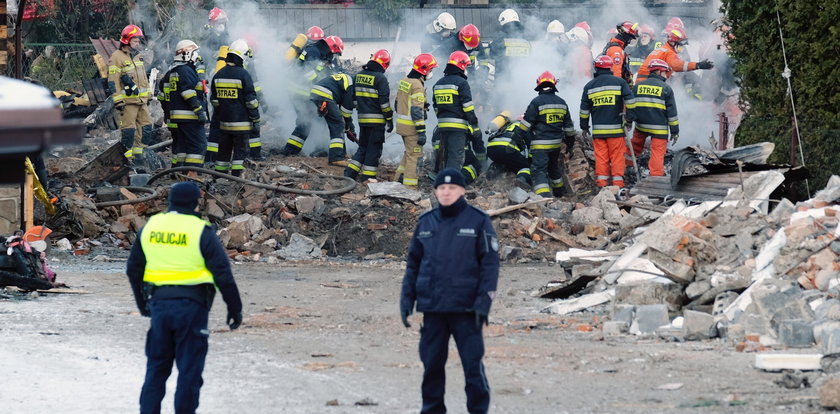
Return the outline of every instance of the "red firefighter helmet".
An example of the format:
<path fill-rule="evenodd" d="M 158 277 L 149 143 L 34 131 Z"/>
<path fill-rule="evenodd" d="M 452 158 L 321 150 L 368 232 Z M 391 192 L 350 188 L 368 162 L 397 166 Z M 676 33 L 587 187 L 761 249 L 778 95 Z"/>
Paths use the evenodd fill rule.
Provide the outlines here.
<path fill-rule="evenodd" d="M 649 35 L 651 38 L 655 38 L 655 33 L 652 27 L 646 24 L 644 24 L 640 26 L 639 31 L 640 35 L 645 34 Z"/>
<path fill-rule="evenodd" d="M 669 25 L 673 27 L 684 28 L 685 28 L 684 22 L 678 17 L 673 17 L 668 21 L 667 25 Z"/>
<path fill-rule="evenodd" d="M 454 51 L 449 57 L 448 63 L 454 65 L 460 69 L 465 70 L 471 63 L 470 59 L 468 54 L 462 51 Z"/>
<path fill-rule="evenodd" d="M 684 45 L 688 44 L 688 38 L 686 33 L 684 29 L 680 28 L 672 28 L 668 33 L 666 38 L 669 43 L 673 43 L 675 45 Z"/>
<path fill-rule="evenodd" d="M 578 23 L 577 23 L 573 26 L 575 27 L 579 27 L 585 30 L 586 32 L 591 33 L 591 28 L 589 24 L 585 21 L 583 21 Z"/>
<path fill-rule="evenodd" d="M 417 56 L 414 60 L 413 69 L 422 75 L 428 75 L 432 70 L 434 68 L 438 66 L 436 59 L 432 55 L 427 53 L 424 53 Z"/>
<path fill-rule="evenodd" d="M 458 39 L 469 49 L 474 49 L 478 47 L 480 43 L 480 34 L 479 30 L 476 26 L 472 24 L 468 24 L 461 28 L 458 34 Z"/>
<path fill-rule="evenodd" d="M 332 53 L 340 54 L 343 52 L 344 46 L 342 39 L 338 36 L 332 35 L 334 36 L 329 36 L 324 39 L 327 44 Z"/>
<path fill-rule="evenodd" d="M 544 71 L 536 80 L 536 85 L 538 86 L 546 82 L 553 84 L 551 85 L 556 85 L 556 79 L 554 75 L 549 71 Z"/>
<path fill-rule="evenodd" d="M 142 30 L 138 26 L 134 25 L 128 25 L 122 30 L 120 38 L 120 43 L 124 45 L 128 45 L 131 39 L 137 37 L 144 37 Z"/>
<path fill-rule="evenodd" d="M 391 60 L 391 56 L 388 51 L 384 49 L 380 49 L 372 55 L 370 60 L 379 63 L 382 67 L 382 68 L 387 70 L 390 64 Z"/>
<path fill-rule="evenodd" d="M 324 38 L 325 36 L 324 30 L 321 27 L 317 26 L 313 26 L 308 29 L 306 34 L 309 40 L 314 41 L 320 40 Z"/>
<path fill-rule="evenodd" d="M 625 21 L 615 27 L 621 33 L 625 33 L 634 36 L 638 36 L 639 28 L 639 24 L 629 21 Z"/>
<path fill-rule="evenodd" d="M 214 25 L 216 24 L 220 24 L 227 23 L 228 19 L 225 11 L 219 8 L 214 8 L 209 11 L 208 18 L 209 23 Z"/>
<path fill-rule="evenodd" d="M 662 71 L 667 72 L 671 71 L 670 66 L 664 60 L 660 59 L 653 59 L 648 63 L 648 68 L 650 72 Z"/>
<path fill-rule="evenodd" d="M 594 59 L 594 66 L 597 68 L 611 68 L 613 64 L 613 59 L 608 56 L 604 55 L 600 55 Z"/>

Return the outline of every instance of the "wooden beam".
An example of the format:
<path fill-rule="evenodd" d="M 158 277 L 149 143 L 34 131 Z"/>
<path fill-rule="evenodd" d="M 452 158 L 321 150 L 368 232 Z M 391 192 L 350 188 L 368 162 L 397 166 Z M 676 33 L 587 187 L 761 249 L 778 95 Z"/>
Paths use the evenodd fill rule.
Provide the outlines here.
<path fill-rule="evenodd" d="M 23 207 L 23 230 L 28 230 L 34 226 L 34 177 L 27 172 L 25 177 L 25 181 L 23 191 L 23 197 L 22 201 Z"/>

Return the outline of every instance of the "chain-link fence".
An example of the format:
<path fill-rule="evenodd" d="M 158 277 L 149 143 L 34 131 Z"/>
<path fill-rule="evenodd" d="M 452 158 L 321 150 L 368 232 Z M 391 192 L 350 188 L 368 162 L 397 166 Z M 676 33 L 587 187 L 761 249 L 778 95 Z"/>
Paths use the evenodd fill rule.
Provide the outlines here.
<path fill-rule="evenodd" d="M 62 44 L 40 43 L 25 43 L 23 49 L 22 73 L 24 77 L 29 78 L 42 84 L 51 90 L 63 90 L 67 89 L 82 90 L 82 80 L 98 76 L 98 71 L 93 59 L 93 56 L 96 52 L 92 44 Z M 15 57 L 10 56 L 7 72 L 7 76 L 13 76 L 15 72 Z"/>

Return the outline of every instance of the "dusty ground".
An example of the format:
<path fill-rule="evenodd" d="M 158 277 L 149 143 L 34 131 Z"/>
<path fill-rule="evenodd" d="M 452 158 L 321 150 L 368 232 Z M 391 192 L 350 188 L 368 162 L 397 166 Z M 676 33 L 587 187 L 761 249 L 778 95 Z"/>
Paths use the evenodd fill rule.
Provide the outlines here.
<path fill-rule="evenodd" d="M 413 315 L 414 328 L 407 330 L 400 325 L 397 308 L 402 269 L 399 262 L 370 265 L 337 261 L 328 263 L 269 266 L 264 264 L 235 265 L 234 271 L 242 293 L 246 317 L 242 329 L 230 333 L 224 325 L 225 307 L 218 295 L 211 317 L 211 346 L 205 373 L 200 413 L 417 413 L 422 369 L 417 356 L 419 317 Z M 546 301 L 530 297 L 530 292 L 552 278 L 556 268 L 542 265 L 535 267 L 503 267 L 498 295 L 486 334 L 486 369 L 492 389 L 492 412 L 500 413 L 817 412 L 816 389 L 787 390 L 772 383 L 782 375 L 752 369 L 754 354 L 734 352 L 731 345 L 718 341 L 677 343 L 629 337 L 601 340 L 598 327 L 602 314 L 589 313 L 572 317 L 553 317 L 536 312 Z M 1 411 L 12 413 L 135 412 L 144 370 L 143 344 L 148 321 L 136 313 L 121 263 L 98 263 L 61 256 L 55 266 L 68 286 L 93 292 L 87 295 L 42 295 L 36 298 L 0 300 Z M 453 343 L 450 356 L 447 401 L 451 413 L 464 412 L 463 380 Z M 171 412 L 174 374 L 164 406 Z M 659 385 L 683 383 L 678 391 L 658 390 Z M 820 385 L 820 375 L 811 372 L 810 379 Z M 364 400 L 377 405 L 353 405 Z"/>

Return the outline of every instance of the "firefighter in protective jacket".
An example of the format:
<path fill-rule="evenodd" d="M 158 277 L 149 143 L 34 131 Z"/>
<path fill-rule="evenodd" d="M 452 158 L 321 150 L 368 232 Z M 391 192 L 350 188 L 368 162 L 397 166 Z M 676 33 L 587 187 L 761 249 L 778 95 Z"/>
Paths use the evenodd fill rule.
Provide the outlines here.
<path fill-rule="evenodd" d="M 166 111 L 173 136 L 173 166 L 185 166 L 202 167 L 206 142 L 206 138 L 204 126 L 207 121 L 206 99 L 204 85 L 196 70 L 196 63 L 198 59 L 198 45 L 190 40 L 181 40 L 176 46 L 176 51 L 173 65 L 162 79 L 162 92 L 165 97 Z"/>
<path fill-rule="evenodd" d="M 386 49 L 375 51 L 371 59 L 355 77 L 354 90 L 359 126 L 359 147 L 344 172 L 344 176 L 356 178 L 360 171 L 364 178 L 375 178 L 385 139 L 385 132 L 392 132 L 394 127 L 393 122 L 393 111 L 390 105 L 390 88 L 385 73 L 390 64 L 391 59 L 390 54 Z"/>
<path fill-rule="evenodd" d="M 125 156 L 132 165 L 142 165 L 143 147 L 151 142 L 153 134 L 152 120 L 147 106 L 151 93 L 143 61 L 137 53 L 141 46 L 142 30 L 134 25 L 128 25 L 122 31 L 120 39 L 120 47 L 110 55 L 108 68 L 109 72 L 108 81 L 113 92 L 112 99 L 120 114 L 121 142 L 126 149 Z"/>
<path fill-rule="evenodd" d="M 632 149 L 637 158 L 644 149 L 647 138 L 651 137 L 649 167 L 651 176 L 665 176 L 664 159 L 668 143 L 669 129 L 671 141 L 675 143 L 678 139 L 679 133 L 679 124 L 676 104 L 673 91 L 670 86 L 666 84 L 665 77 L 671 69 L 665 61 L 655 59 L 648 63 L 649 76 L 634 87 L 635 107 L 633 111 L 635 115 L 635 129 L 632 139 Z"/>
<path fill-rule="evenodd" d="M 467 135 L 481 135 L 470 88 L 465 71 L 471 62 L 469 56 L 460 50 L 451 54 L 447 65 L 444 71 L 445 76 L 438 81 L 433 87 L 434 101 L 434 107 L 438 120 L 438 128 L 446 168 L 462 169 L 464 163 L 465 154 L 464 149 L 467 142 Z"/>
<path fill-rule="evenodd" d="M 561 97 L 557 96 L 556 79 L 550 72 L 546 71 L 537 78 L 535 90 L 539 95 L 531 101 L 519 126 L 514 135 L 514 142 L 519 146 L 523 146 L 528 142 L 532 158 L 531 167 L 535 193 L 545 197 L 559 197 L 565 193 L 565 185 L 560 157 L 562 143 L 566 144 L 567 152 L 571 152 L 575 138 L 575 132 L 567 104 Z M 533 131 L 533 136 L 529 141 L 525 136 L 528 131 Z"/>
<path fill-rule="evenodd" d="M 400 81 L 395 102 L 397 123 L 396 130 L 402 136 L 405 148 L 405 152 L 396 173 L 402 175 L 402 183 L 407 186 L 418 186 L 417 164 L 423 153 L 423 148 L 427 139 L 425 118 L 428 104 L 426 100 L 425 81 L 430 75 L 433 68 L 437 67 L 437 62 L 431 54 L 420 54 L 415 58 L 412 69 L 405 78 Z"/>
<path fill-rule="evenodd" d="M 611 178 L 612 185 L 624 187 L 625 154 L 626 150 L 624 123 L 622 117 L 625 107 L 629 110 L 634 108 L 634 100 L 633 95 L 626 81 L 613 75 L 613 59 L 608 56 L 602 55 L 596 58 L 594 65 L 596 69 L 595 78 L 586 84 L 582 93 L 580 111 L 580 123 L 585 140 L 590 136 L 590 118 L 592 126 L 591 135 L 595 152 L 595 164 L 596 185 L 600 187 L 607 186 Z M 633 111 L 628 111 L 626 118 L 627 122 L 633 122 Z"/>
<path fill-rule="evenodd" d="M 310 99 L 314 104 L 319 115 L 324 118 L 327 124 L 330 136 L 329 142 L 328 159 L 330 165 L 346 167 L 349 163 L 344 159 L 346 154 L 344 136 L 352 141 L 357 142 L 354 124 L 352 118 L 352 113 L 354 105 L 353 97 L 353 82 L 347 74 L 337 73 L 323 79 L 314 85 L 310 92 Z"/>
<path fill-rule="evenodd" d="M 248 72 L 243 66 L 249 47 L 242 38 L 232 43 L 226 58 L 226 65 L 215 74 L 211 83 L 211 102 L 214 107 L 213 122 L 218 123 L 220 133 L 218 154 L 214 165 L 217 171 L 228 172 L 235 176 L 241 175 L 244 169 L 244 163 L 248 150 L 247 142 L 250 137 L 259 134 L 260 124 L 259 103 L 252 78 Z"/>

